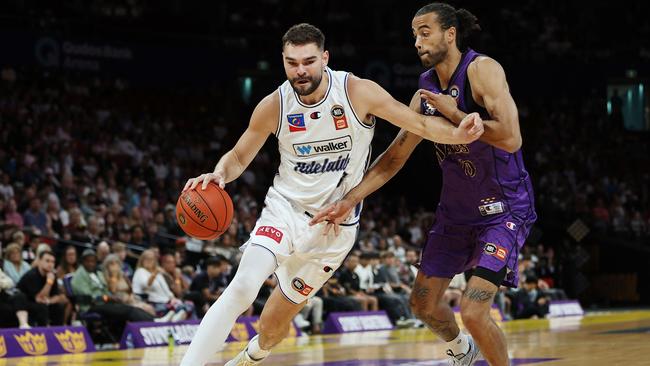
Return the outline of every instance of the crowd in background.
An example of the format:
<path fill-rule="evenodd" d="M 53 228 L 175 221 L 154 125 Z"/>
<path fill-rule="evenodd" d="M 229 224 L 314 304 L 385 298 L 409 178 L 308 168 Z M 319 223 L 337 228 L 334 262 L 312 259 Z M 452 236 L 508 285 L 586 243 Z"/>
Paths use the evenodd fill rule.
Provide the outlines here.
<path fill-rule="evenodd" d="M 217 240 L 201 241 L 184 236 L 175 220 L 175 204 L 185 179 L 212 169 L 218 158 L 233 145 L 242 130 L 251 107 L 236 94 L 219 88 L 197 91 L 141 88 L 122 78 L 107 78 L 0 64 L 0 237 L 3 259 L 0 300 L 2 325 L 26 327 L 87 321 L 89 313 L 120 320 L 110 332 L 117 333 L 124 322 L 142 320 L 173 321 L 201 317 L 222 292 L 234 274 L 241 254 L 238 249 L 248 238 L 258 216 L 278 158 L 272 143 L 265 147 L 239 179 L 227 186 L 236 208 L 232 226 Z M 604 93 L 591 89 L 578 96 L 564 91 L 549 97 L 517 99 L 522 126 L 526 164 L 532 176 L 541 226 L 566 225 L 578 217 L 596 232 L 631 238 L 650 238 L 650 179 L 647 136 L 626 131 L 607 111 Z M 407 304 L 422 247 L 434 218 L 435 202 L 404 197 L 380 190 L 366 201 L 355 249 L 295 321 L 300 326 L 318 333 L 328 312 L 385 309 L 394 323 L 400 326 L 419 326 Z M 577 59 L 595 54 L 588 62 L 606 58 L 590 38 L 574 38 L 600 10 L 593 7 L 569 30 L 554 16 L 536 17 L 524 16 L 537 7 L 521 7 L 528 10 L 501 10 L 497 15 L 514 21 L 497 23 L 483 39 L 495 47 L 495 39 L 506 38 L 506 23 L 519 30 L 510 47 L 527 51 L 504 56 L 504 62 Z M 507 318 L 545 317 L 550 299 L 562 298 L 562 252 L 555 242 L 532 240 L 520 254 L 520 289 L 502 291 L 496 300 Z M 244 9 L 227 10 L 224 4 L 224 24 L 255 34 L 261 23 L 274 29 L 281 27 L 266 16 L 258 19 L 255 28 L 240 21 L 248 15 Z M 94 9 L 95 16 L 138 17 L 148 12 L 139 2 L 116 12 L 109 1 Z M 343 61 L 357 58 L 359 51 L 342 33 L 332 31 L 333 43 Z M 451 305 L 457 305 L 469 273 L 456 277 L 446 296 Z M 247 314 L 258 314 L 276 284 L 270 277 Z M 350 22 L 346 12 L 329 9 L 330 24 Z M 401 42 L 400 33 L 376 31 L 382 42 Z M 395 133 L 378 130 L 377 141 L 390 141 Z M 421 185 L 412 194 L 418 197 L 433 194 Z M 381 16 L 382 7 L 372 7 L 372 16 Z M 405 176 L 403 181 L 416 181 L 421 176 Z M 277 10 L 273 0 L 262 6 Z M 639 52 L 646 58 L 650 52 L 643 48 Z M 497 8 L 480 10 L 488 15 Z M 301 12 L 301 4 L 291 11 Z"/>

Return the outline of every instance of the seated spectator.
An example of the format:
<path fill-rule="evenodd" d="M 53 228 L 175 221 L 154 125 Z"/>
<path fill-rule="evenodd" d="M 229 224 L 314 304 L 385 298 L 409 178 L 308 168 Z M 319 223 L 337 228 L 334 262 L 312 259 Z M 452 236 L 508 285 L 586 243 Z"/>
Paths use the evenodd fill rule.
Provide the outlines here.
<path fill-rule="evenodd" d="M 119 242 L 115 242 L 112 246 L 112 252 L 118 256 L 121 262 L 123 272 L 126 277 L 130 279 L 133 277 L 134 271 L 130 264 L 127 261 L 127 255 L 129 254 L 127 250 L 126 244 Z"/>
<path fill-rule="evenodd" d="M 74 246 L 67 246 L 64 251 L 59 264 L 57 268 L 57 278 L 62 279 L 68 274 L 73 273 L 77 270 L 78 266 L 77 251 Z"/>
<path fill-rule="evenodd" d="M 358 274 L 355 270 L 359 264 L 359 256 L 351 252 L 346 259 L 338 277 L 338 282 L 343 286 L 346 294 L 352 297 L 359 302 L 364 311 L 378 311 L 378 302 L 377 298 L 369 295 L 362 291 L 360 284 L 360 278 Z"/>
<path fill-rule="evenodd" d="M 68 301 L 67 297 L 61 293 L 55 282 L 56 276 L 54 270 L 55 258 L 53 253 L 49 251 L 44 251 L 40 253 L 37 267 L 31 269 L 21 277 L 16 287 L 27 296 L 27 305 L 29 316 L 33 323 L 39 326 L 58 325 L 62 325 L 63 323 L 65 305 Z"/>
<path fill-rule="evenodd" d="M 153 306 L 158 316 L 162 316 L 166 319 L 173 321 L 178 321 L 183 320 L 190 316 L 193 309 L 192 303 L 187 303 L 175 297 L 164 278 L 163 271 L 157 264 L 156 254 L 153 250 L 147 249 L 141 255 L 133 279 L 133 291 L 136 295 L 140 296 Z"/>
<path fill-rule="evenodd" d="M 164 271 L 163 274 L 168 285 L 176 297 L 181 298 L 190 290 L 190 283 L 183 277 L 180 269 L 177 265 L 176 256 L 174 253 L 164 253 L 160 259 L 161 267 Z"/>
<path fill-rule="evenodd" d="M 6 201 L 4 212 L 4 218 L 5 224 L 13 225 L 19 229 L 22 229 L 24 225 L 23 217 L 17 210 L 17 205 L 15 199 L 11 198 Z"/>
<path fill-rule="evenodd" d="M 0 269 L 0 327 L 13 327 L 18 326 L 22 329 L 26 329 L 30 328 L 28 321 L 27 301 L 25 295 L 15 289 L 15 282 Z"/>
<path fill-rule="evenodd" d="M 117 322 L 115 329 L 117 334 L 121 334 L 125 323 L 128 321 L 152 321 L 154 317 L 140 308 L 135 307 L 125 304 L 119 296 L 112 296 L 108 289 L 108 286 L 102 272 L 98 270 L 97 261 L 97 256 L 94 250 L 90 249 L 86 249 L 82 254 L 81 261 L 82 265 L 75 272 L 71 285 L 75 296 L 86 296 L 88 301 L 77 301 L 80 311 L 89 311 L 97 313 L 110 320 L 110 323 Z"/>
<path fill-rule="evenodd" d="M 538 278 L 532 275 L 526 277 L 523 287 L 515 293 L 512 306 L 515 313 L 515 319 L 542 318 L 548 314 L 549 310 L 549 300 L 545 294 L 538 287 Z"/>
<path fill-rule="evenodd" d="M 193 280 L 191 284 L 190 291 L 199 293 L 199 303 L 195 304 L 197 308 L 202 310 L 197 313 L 204 314 L 209 308 L 221 295 L 227 286 L 226 272 L 228 264 L 227 260 L 223 257 L 219 256 L 209 257 L 205 260 L 205 270 L 198 274 Z"/>
<path fill-rule="evenodd" d="M 5 249 L 4 254 L 4 258 L 3 267 L 6 274 L 14 283 L 18 283 L 21 277 L 32 268 L 30 266 L 26 261 L 22 260 L 21 253 L 21 247 L 16 243 L 10 243 Z"/>
<path fill-rule="evenodd" d="M 101 270 L 101 266 L 106 258 L 110 253 L 110 248 L 109 244 L 105 241 L 101 241 L 97 246 L 96 251 L 98 264 L 99 262 L 100 264 L 99 266 Z"/>
<path fill-rule="evenodd" d="M 42 205 L 39 198 L 33 198 L 30 200 L 29 209 L 23 213 L 24 225 L 28 227 L 32 226 L 38 229 L 42 234 L 48 233 L 47 222 L 47 217 L 45 213 L 42 209 Z"/>
<path fill-rule="evenodd" d="M 324 305 L 324 312 L 328 313 L 332 312 L 353 311 L 359 311 L 363 310 L 363 305 L 359 300 L 352 296 L 348 296 L 344 287 L 342 286 L 337 278 L 331 277 L 324 285 L 321 291 L 318 292 L 323 296 L 318 295 L 323 299 Z"/>
<path fill-rule="evenodd" d="M 324 304 L 324 300 L 318 296 L 314 296 L 309 298 L 302 310 L 298 313 L 296 317 L 300 316 L 303 321 L 307 321 L 307 326 L 311 326 L 311 334 L 320 334 L 322 329 L 323 318 Z M 294 322 L 296 319 L 294 317 Z"/>
<path fill-rule="evenodd" d="M 139 308 L 155 317 L 156 314 L 153 306 L 135 297 L 132 291 L 131 283 L 122 270 L 122 263 L 119 257 L 115 254 L 110 254 L 105 259 L 102 265 L 104 277 L 106 279 L 108 290 L 111 296 L 122 303 Z"/>

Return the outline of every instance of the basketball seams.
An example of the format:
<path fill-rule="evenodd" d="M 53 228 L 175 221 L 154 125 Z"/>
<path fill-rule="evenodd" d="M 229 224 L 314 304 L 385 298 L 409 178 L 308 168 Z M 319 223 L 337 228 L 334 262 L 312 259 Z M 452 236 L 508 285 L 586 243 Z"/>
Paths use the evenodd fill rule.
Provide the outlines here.
<path fill-rule="evenodd" d="M 183 210 L 192 220 L 194 222 L 201 227 L 208 230 L 213 231 L 219 231 L 218 228 L 218 222 L 215 216 L 215 222 L 217 222 L 217 229 L 213 229 L 204 225 L 196 220 L 194 220 L 194 214 L 187 211 L 185 203 L 181 195 L 181 198 L 179 198 L 181 202 L 181 206 Z M 197 193 L 198 196 L 203 200 L 201 196 Z M 207 202 L 206 205 L 207 207 Z"/>
<path fill-rule="evenodd" d="M 185 208 L 182 202 L 181 204 L 181 208 L 186 215 L 189 216 L 191 221 L 195 223 L 200 227 L 204 229 L 212 232 L 211 236 L 207 237 L 195 235 L 191 235 L 191 236 L 201 240 L 204 240 L 213 239 L 213 235 L 219 232 L 219 230 L 213 230 L 202 225 L 198 222 L 195 220 L 190 217 L 192 217 L 191 213 L 188 213 Z"/>
<path fill-rule="evenodd" d="M 221 188 L 217 186 L 218 189 L 217 190 L 221 196 L 222 200 L 223 205 L 224 203 L 224 210 L 225 212 L 224 225 L 226 221 L 227 223 L 228 215 L 228 209 L 226 200 L 223 194 L 222 189 L 219 189 Z M 218 228 L 220 228 L 221 230 L 221 227 L 217 220 Z M 224 230 L 226 229 L 224 228 L 222 229 Z M 215 219 L 216 221 L 216 216 Z"/>
<path fill-rule="evenodd" d="M 218 217 L 212 210 L 210 206 L 206 200 L 202 197 L 201 193 L 197 190 L 197 194 L 201 199 L 204 203 L 210 212 L 216 224 L 217 229 L 213 231 L 219 231 L 220 226 L 219 222 Z"/>

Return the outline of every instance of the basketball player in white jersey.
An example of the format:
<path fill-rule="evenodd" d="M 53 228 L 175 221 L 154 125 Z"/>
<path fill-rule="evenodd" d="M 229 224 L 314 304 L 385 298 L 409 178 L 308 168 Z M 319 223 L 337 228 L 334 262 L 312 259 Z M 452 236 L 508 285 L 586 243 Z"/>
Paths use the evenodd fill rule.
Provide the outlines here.
<path fill-rule="evenodd" d="M 238 316 L 251 305 L 264 281 L 274 272 L 279 283 L 266 303 L 260 318 L 259 334 L 252 338 L 247 347 L 225 366 L 257 365 L 269 355 L 271 349 L 286 336 L 292 319 L 338 268 L 354 244 L 361 209 L 360 204 L 338 228 L 338 236 L 333 232 L 325 233 L 326 224 L 309 227 L 311 214 L 339 199 L 360 182 L 369 162 L 375 115 L 427 139 L 446 144 L 464 144 L 477 140 L 483 132 L 483 124 L 478 114 L 470 114 L 456 127 L 442 118 L 418 114 L 395 100 L 376 83 L 355 77 L 346 72 L 334 71 L 327 67 L 329 55 L 324 49 L 324 36 L 318 28 L 308 24 L 299 24 L 290 28 L 282 39 L 284 67 L 288 80 L 259 103 L 253 113 L 248 127 L 234 147 L 221 158 L 213 171 L 188 180 L 184 189 L 194 189 L 201 183 L 203 190 L 211 180 L 223 187 L 240 176 L 272 133 L 278 138 L 281 160 L 278 173 L 266 196 L 265 206 L 248 242 L 242 248 L 244 252 L 236 275 L 222 295 L 207 312 L 180 366 L 203 366 L 215 352 L 221 349 Z"/>

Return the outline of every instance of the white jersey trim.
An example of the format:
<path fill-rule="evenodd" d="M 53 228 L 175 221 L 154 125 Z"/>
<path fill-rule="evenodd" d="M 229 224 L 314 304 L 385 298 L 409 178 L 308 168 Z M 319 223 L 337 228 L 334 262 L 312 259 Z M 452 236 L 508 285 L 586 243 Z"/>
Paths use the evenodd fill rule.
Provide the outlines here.
<path fill-rule="evenodd" d="M 374 128 L 376 123 L 376 121 L 374 117 L 373 118 L 373 122 L 369 125 L 363 122 L 358 116 L 356 112 L 349 96 L 348 87 L 348 80 L 351 73 L 347 73 L 344 80 L 344 87 L 346 99 L 352 111 L 353 115 L 359 124 L 365 128 L 370 129 Z"/>
<path fill-rule="evenodd" d="M 294 96 L 299 104 L 304 107 L 307 108 L 312 108 L 316 107 L 320 105 L 326 101 L 329 95 L 333 83 L 332 79 L 332 75 L 329 70 L 329 67 L 324 70 L 327 72 L 328 78 L 328 88 L 326 92 L 326 93 L 322 99 L 314 104 L 309 105 L 302 102 L 297 94 L 293 88 L 292 88 Z"/>

